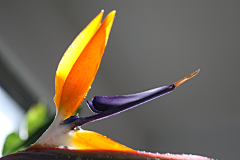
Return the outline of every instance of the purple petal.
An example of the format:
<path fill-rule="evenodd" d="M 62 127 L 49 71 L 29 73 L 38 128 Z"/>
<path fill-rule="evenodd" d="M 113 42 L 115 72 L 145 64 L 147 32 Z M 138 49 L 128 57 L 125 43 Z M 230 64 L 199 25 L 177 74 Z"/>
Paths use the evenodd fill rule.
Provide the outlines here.
<path fill-rule="evenodd" d="M 90 116 L 86 117 L 82 117 L 78 119 L 74 122 L 76 124 L 74 125 L 82 126 L 83 124 L 103 119 L 120 113 L 127 110 L 154 99 L 162 96 L 171 92 L 175 87 L 173 84 L 171 85 L 165 86 L 153 89 L 143 92 L 129 95 L 113 96 L 98 96 L 94 97 L 92 101 L 87 101 L 88 104 L 91 110 L 97 114 Z M 72 130 L 75 127 L 73 126 Z"/>
<path fill-rule="evenodd" d="M 92 102 L 90 101 L 86 101 L 93 112 L 98 113 L 115 108 L 119 107 L 120 106 L 125 106 L 124 108 L 134 107 L 147 102 L 154 99 L 169 93 L 175 88 L 174 85 L 168 85 L 170 86 L 165 86 L 153 89 L 139 93 L 127 95 L 113 96 L 97 96 L 93 98 Z"/>

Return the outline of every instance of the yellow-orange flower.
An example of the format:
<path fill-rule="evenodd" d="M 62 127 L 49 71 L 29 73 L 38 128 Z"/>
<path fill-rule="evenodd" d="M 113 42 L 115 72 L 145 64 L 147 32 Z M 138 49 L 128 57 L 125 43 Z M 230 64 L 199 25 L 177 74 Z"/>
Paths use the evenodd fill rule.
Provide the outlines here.
<path fill-rule="evenodd" d="M 56 90 L 54 100 L 56 105 L 57 113 L 53 122 L 49 128 L 39 139 L 36 143 L 29 148 L 58 148 L 64 146 L 70 149 L 104 151 L 109 154 L 112 151 L 121 151 L 121 153 L 129 153 L 137 155 L 141 153 L 123 145 L 95 132 L 82 130 L 79 126 L 87 123 L 114 115 L 131 108 L 171 92 L 175 88 L 198 74 L 199 70 L 198 70 L 178 81 L 170 85 L 157 88 L 136 94 L 120 96 L 102 96 L 94 97 L 92 101 L 88 101 L 88 104 L 91 110 L 97 114 L 91 116 L 85 117 L 72 116 L 85 97 L 94 79 L 100 64 L 108 39 L 115 15 L 115 11 L 110 12 L 101 24 L 103 14 L 102 10 L 89 24 L 76 38 L 69 47 L 60 61 L 56 74 L 55 85 Z M 160 157 L 172 159 L 173 157 L 182 158 L 192 158 L 192 156 L 180 156 L 162 155 Z M 154 157 L 159 157 L 160 155 L 148 154 Z M 197 156 L 196 158 L 203 158 Z"/>

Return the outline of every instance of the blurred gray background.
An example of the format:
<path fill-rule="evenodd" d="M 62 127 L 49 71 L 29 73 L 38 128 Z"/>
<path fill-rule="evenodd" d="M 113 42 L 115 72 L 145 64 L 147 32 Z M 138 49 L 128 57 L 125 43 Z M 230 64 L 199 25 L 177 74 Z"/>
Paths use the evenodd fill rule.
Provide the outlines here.
<path fill-rule="evenodd" d="M 240 1 L 105 1 L 78 1 L 74 0 L 28 1 L 13 1 L 1 0 L 0 5 L 0 41 L 1 59 L 5 61 L 15 74 L 25 85 L 33 96 L 39 98 L 46 97 L 50 112 L 55 114 L 55 108 L 52 98 L 55 92 L 54 83 L 55 73 L 59 61 L 67 48 L 78 33 L 104 8 L 105 15 L 115 9 L 117 12 L 107 47 L 96 78 L 86 99 L 90 101 L 93 96 L 102 95 L 117 95 L 134 93 L 161 86 L 168 85 L 201 68 L 199 75 L 178 88 L 172 93 L 111 118 L 85 125 L 83 129 L 95 131 L 107 136 L 112 139 L 134 149 L 164 153 L 188 153 L 206 156 L 213 158 L 237 160 L 240 156 L 240 99 L 239 69 L 240 51 Z M 92 114 L 85 103 L 80 116 L 86 116 Z"/>

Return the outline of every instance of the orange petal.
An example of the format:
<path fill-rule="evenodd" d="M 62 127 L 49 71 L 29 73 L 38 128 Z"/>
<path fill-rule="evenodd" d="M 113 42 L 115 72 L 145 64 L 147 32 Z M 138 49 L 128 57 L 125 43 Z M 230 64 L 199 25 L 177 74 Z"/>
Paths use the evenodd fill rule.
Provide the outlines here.
<path fill-rule="evenodd" d="M 57 93 L 58 97 L 53 99 L 58 100 L 57 104 L 59 104 L 58 111 L 60 113 L 66 118 L 71 116 L 76 110 L 79 106 L 86 95 L 94 79 L 100 64 L 102 56 L 104 52 L 107 42 L 112 25 L 115 15 L 115 11 L 111 11 L 105 19 L 97 31 L 90 40 L 82 51 L 77 59 L 72 66 L 68 66 L 65 64 L 66 67 L 71 67 L 71 71 L 64 73 L 64 77 L 68 74 L 63 85 L 61 85 L 62 88 L 61 93 Z M 79 50 L 73 48 L 81 48 L 74 41 L 74 46 L 71 45 L 69 51 L 66 52 L 69 58 L 72 56 L 69 54 L 74 54 L 76 51 L 79 52 Z M 68 63 L 68 59 L 66 57 L 65 63 Z M 72 48 L 74 51 L 72 52 Z"/>
<path fill-rule="evenodd" d="M 62 90 L 67 77 L 71 70 L 74 64 L 81 53 L 85 47 L 99 28 L 101 23 L 103 14 L 103 9 L 88 25 L 75 39 L 69 47 L 62 58 L 58 66 L 58 68 L 56 72 L 55 85 L 55 89 L 56 91 L 54 99 L 56 106 L 57 110 L 59 107 L 60 100 L 61 98 Z"/>
<path fill-rule="evenodd" d="M 86 150 L 89 149 L 108 150 L 123 151 L 134 151 L 134 150 L 123 145 L 112 140 L 108 138 L 107 137 L 95 132 L 83 130 L 77 130 L 73 131 L 70 131 L 72 132 L 68 134 L 70 134 L 72 138 L 69 140 L 71 141 L 69 147 L 76 149 Z"/>

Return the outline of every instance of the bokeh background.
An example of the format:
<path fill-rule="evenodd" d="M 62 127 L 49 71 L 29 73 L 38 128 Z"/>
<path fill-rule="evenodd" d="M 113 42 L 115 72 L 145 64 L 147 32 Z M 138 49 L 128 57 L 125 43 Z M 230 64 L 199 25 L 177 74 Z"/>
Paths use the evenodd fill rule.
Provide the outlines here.
<path fill-rule="evenodd" d="M 54 94 L 54 78 L 58 63 L 67 48 L 78 33 L 104 8 L 106 14 L 113 10 L 117 10 L 116 17 L 98 74 L 86 99 L 90 101 L 93 96 L 102 95 L 118 95 L 134 93 L 161 86 L 168 85 L 201 68 L 199 75 L 178 88 L 170 94 L 113 117 L 86 125 L 82 128 L 101 133 L 116 141 L 134 149 L 164 153 L 179 153 L 196 154 L 218 159 L 226 159 L 237 160 L 240 156 L 240 99 L 239 69 L 240 51 L 240 1 L 138 1 L 88 1 L 66 0 L 35 1 L 1 0 L 0 5 L 0 59 L 15 75 L 34 99 L 45 98 L 48 103 L 50 115 L 55 113 L 55 108 L 52 98 Z M 92 114 L 85 102 L 80 116 L 86 116 Z M 10 106 L 1 106 L 10 110 Z M 26 105 L 21 107 L 26 108 L 31 107 Z"/>

